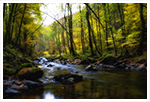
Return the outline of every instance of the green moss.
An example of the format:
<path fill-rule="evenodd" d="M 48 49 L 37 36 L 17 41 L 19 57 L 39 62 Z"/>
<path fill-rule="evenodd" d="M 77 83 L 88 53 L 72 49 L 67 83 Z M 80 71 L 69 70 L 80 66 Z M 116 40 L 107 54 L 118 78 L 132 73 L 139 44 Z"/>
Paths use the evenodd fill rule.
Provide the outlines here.
<path fill-rule="evenodd" d="M 43 73 L 42 69 L 41 69 L 37 67 L 31 67 L 33 68 L 29 67 L 31 68 L 24 68 L 17 73 L 17 77 L 21 80 L 25 79 L 34 80 L 38 79 L 38 78 L 42 77 Z"/>
<path fill-rule="evenodd" d="M 24 64 L 20 65 L 19 70 L 20 70 L 24 68 L 30 67 L 34 67 L 32 63 L 22 63 Z"/>

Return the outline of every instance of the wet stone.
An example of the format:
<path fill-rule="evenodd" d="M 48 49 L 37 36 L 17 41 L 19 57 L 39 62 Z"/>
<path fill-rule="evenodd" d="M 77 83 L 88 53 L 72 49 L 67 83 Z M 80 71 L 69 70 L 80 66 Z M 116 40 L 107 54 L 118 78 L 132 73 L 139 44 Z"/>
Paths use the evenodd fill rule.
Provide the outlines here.
<path fill-rule="evenodd" d="M 12 81 L 8 81 L 4 83 L 5 86 L 9 86 L 14 85 L 12 84 L 16 81 L 13 80 Z"/>
<path fill-rule="evenodd" d="M 59 82 L 63 84 L 72 84 L 76 82 L 79 82 L 83 80 L 83 76 L 79 74 L 78 74 L 68 73 L 70 74 L 57 75 L 59 76 L 54 76 L 54 78 L 53 78 L 55 82 Z"/>
<path fill-rule="evenodd" d="M 88 71 L 98 71 L 96 66 L 92 65 L 88 65 L 85 70 Z"/>

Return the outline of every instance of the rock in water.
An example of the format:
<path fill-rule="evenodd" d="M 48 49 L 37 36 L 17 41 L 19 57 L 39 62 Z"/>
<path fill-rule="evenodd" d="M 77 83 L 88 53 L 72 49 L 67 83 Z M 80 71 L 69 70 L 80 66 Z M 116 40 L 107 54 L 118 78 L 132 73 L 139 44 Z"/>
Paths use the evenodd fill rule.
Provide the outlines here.
<path fill-rule="evenodd" d="M 20 92 L 16 90 L 8 88 L 6 89 L 4 89 L 3 92 L 3 98 L 5 99 L 9 97 L 13 97 L 12 96 L 20 94 Z"/>
<path fill-rule="evenodd" d="M 146 68 L 144 64 L 142 64 L 138 66 L 137 69 L 139 71 L 146 71 Z"/>
<path fill-rule="evenodd" d="M 96 66 L 92 65 L 89 65 L 86 67 L 86 71 L 98 71 Z"/>
<path fill-rule="evenodd" d="M 55 65 L 50 64 L 46 67 L 51 67 Z"/>
<path fill-rule="evenodd" d="M 72 84 L 76 82 L 79 82 L 83 80 L 83 76 L 79 74 L 78 74 L 68 73 L 70 74 L 66 74 L 55 76 L 54 75 L 54 79 L 53 77 L 54 81 L 59 82 L 63 84 Z"/>

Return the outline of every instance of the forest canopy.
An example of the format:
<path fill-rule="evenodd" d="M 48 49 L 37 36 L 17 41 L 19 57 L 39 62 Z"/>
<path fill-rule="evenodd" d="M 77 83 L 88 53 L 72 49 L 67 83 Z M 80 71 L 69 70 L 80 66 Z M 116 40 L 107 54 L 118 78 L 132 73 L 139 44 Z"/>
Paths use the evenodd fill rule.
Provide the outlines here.
<path fill-rule="evenodd" d="M 96 54 L 97 55 L 101 56 L 105 54 L 111 54 L 116 56 L 119 55 L 124 55 L 128 53 L 132 56 L 136 56 L 143 55 L 143 53 L 147 51 L 147 3 L 83 3 L 84 6 L 81 10 L 81 2 L 77 6 L 78 12 L 72 14 L 72 6 L 75 3 L 60 3 L 60 7 L 57 8 L 60 9 L 60 13 L 64 15 L 62 18 L 58 19 L 52 16 L 46 12 L 43 14 L 47 14 L 47 18 L 42 18 L 42 12 L 39 8 L 43 5 L 47 5 L 40 3 L 3 3 L 3 41 L 4 47 L 10 44 L 15 48 L 22 51 L 22 52 L 31 56 L 35 54 L 41 53 L 49 55 L 57 55 L 70 54 L 76 56 L 82 54 L 89 54 L 92 56 Z M 49 17 L 54 19 L 56 21 L 51 24 L 47 26 L 43 24 L 44 20 L 49 18 Z"/>

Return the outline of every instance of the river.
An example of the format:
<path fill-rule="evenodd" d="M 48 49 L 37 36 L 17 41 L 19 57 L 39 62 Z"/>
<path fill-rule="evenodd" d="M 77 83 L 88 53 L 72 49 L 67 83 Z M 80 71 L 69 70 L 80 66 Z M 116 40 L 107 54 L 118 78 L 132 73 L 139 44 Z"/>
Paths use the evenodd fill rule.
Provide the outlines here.
<path fill-rule="evenodd" d="M 38 66 L 43 69 L 44 73 L 43 77 L 39 79 L 45 83 L 48 83 L 34 90 L 29 91 L 25 92 L 20 95 L 13 97 L 15 99 L 147 99 L 147 72 L 141 72 L 134 70 L 117 69 L 113 70 L 103 71 L 89 72 L 85 71 L 85 65 L 72 65 L 70 64 L 64 65 L 54 62 L 49 62 L 45 65 L 44 63 L 42 66 Z M 55 83 L 52 78 L 56 75 L 64 74 L 70 72 L 77 72 L 83 75 L 83 80 L 82 82 L 78 82 L 70 85 L 64 85 L 60 83 Z M 47 67 L 48 64 L 55 65 L 52 67 Z"/>

